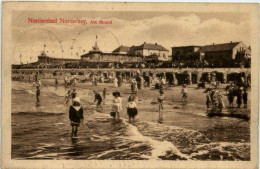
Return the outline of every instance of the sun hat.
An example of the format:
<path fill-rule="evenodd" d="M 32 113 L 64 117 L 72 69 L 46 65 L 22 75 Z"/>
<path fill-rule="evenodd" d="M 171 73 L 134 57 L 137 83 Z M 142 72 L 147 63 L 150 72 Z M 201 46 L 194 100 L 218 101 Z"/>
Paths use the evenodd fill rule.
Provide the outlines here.
<path fill-rule="evenodd" d="M 118 95 L 116 96 L 120 96 L 120 92 L 116 91 L 115 93 L 114 91 L 112 95 L 114 96 Z"/>

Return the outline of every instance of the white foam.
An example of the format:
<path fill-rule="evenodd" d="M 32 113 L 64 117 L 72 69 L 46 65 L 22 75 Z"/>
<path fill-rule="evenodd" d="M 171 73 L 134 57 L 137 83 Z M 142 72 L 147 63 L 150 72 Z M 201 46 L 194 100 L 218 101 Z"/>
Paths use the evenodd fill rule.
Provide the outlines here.
<path fill-rule="evenodd" d="M 137 127 L 134 126 L 130 124 L 127 124 L 124 119 L 122 121 L 128 125 L 128 132 L 125 134 L 129 134 L 128 135 L 131 140 L 140 141 L 145 141 L 149 142 L 149 143 L 153 149 L 152 150 L 152 154 L 150 158 L 148 159 L 152 160 L 156 160 L 160 159 L 159 156 L 165 156 L 168 151 L 175 153 L 177 155 L 186 159 L 188 159 L 190 158 L 186 155 L 181 153 L 171 142 L 167 141 L 162 141 L 153 140 L 152 138 L 144 136 L 138 131 Z"/>

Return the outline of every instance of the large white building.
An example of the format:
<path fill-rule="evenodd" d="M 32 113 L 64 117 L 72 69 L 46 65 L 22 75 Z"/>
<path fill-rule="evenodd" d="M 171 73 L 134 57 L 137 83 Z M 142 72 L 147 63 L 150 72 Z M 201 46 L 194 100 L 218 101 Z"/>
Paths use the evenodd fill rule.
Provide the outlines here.
<path fill-rule="evenodd" d="M 168 61 L 169 51 L 170 50 L 168 50 L 162 46 L 156 43 L 154 44 L 144 42 L 142 45 L 136 47 L 135 50 L 135 55 L 140 56 L 146 57 L 151 56 L 157 56 L 157 59 L 160 61 Z"/>

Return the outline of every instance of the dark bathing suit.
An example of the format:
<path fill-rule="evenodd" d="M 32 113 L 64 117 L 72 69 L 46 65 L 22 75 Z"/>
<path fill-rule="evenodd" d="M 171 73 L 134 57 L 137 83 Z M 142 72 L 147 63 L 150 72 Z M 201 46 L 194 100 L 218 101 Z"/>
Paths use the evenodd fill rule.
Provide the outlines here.
<path fill-rule="evenodd" d="M 70 124 L 73 126 L 78 126 L 80 125 L 80 121 L 83 119 L 84 119 L 82 106 L 78 111 L 72 106 L 70 106 L 69 115 L 69 119 L 73 122 L 75 122 Z"/>

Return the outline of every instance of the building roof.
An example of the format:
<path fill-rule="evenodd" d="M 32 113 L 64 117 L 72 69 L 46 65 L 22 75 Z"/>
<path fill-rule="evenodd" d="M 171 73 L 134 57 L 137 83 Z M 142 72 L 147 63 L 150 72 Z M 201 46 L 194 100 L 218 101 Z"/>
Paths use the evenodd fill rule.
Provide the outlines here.
<path fill-rule="evenodd" d="M 193 45 L 189 46 L 183 46 L 171 47 L 172 49 L 175 48 L 189 48 L 198 47 L 202 47 L 200 46 L 196 46 Z"/>
<path fill-rule="evenodd" d="M 132 46 L 131 48 L 130 46 L 128 53 L 126 54 L 131 55 L 135 55 L 135 51 L 137 47 L 138 46 Z"/>
<path fill-rule="evenodd" d="M 231 50 L 241 42 L 229 42 L 231 43 L 217 44 L 202 46 L 200 50 L 201 51 L 206 52 L 221 51 L 226 51 Z"/>
<path fill-rule="evenodd" d="M 153 44 L 144 42 L 142 45 L 136 47 L 137 50 L 140 49 L 138 50 L 143 49 L 155 50 L 164 51 L 170 51 L 168 50 L 162 46 L 157 44 L 158 43 Z"/>
<path fill-rule="evenodd" d="M 112 51 L 115 52 L 128 52 L 130 48 L 130 47 L 125 46 L 121 45 L 121 46 L 117 48 L 114 50 Z"/>

